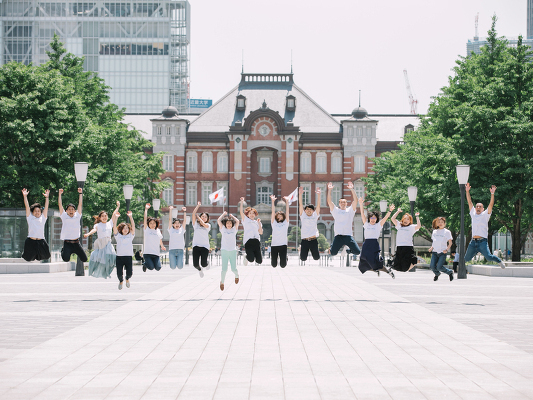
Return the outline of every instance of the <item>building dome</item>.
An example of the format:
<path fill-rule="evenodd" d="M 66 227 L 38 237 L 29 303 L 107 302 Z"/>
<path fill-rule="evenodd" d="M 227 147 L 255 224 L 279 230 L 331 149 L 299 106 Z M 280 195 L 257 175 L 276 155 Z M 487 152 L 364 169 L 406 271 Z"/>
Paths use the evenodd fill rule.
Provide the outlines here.
<path fill-rule="evenodd" d="M 170 106 L 163 108 L 162 114 L 164 118 L 170 118 L 177 117 L 178 115 L 178 111 L 175 107 L 171 106 Z"/>
<path fill-rule="evenodd" d="M 366 109 L 362 107 L 359 106 L 352 111 L 352 116 L 356 119 L 362 119 L 366 117 L 367 117 L 368 113 Z"/>

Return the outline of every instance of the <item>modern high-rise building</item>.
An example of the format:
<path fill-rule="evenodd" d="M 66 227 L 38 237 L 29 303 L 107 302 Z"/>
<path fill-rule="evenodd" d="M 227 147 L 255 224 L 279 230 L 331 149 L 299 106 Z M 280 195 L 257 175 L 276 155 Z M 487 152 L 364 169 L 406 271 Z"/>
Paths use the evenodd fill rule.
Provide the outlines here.
<path fill-rule="evenodd" d="M 527 39 L 533 39 L 533 0 L 528 0 L 527 9 Z"/>
<path fill-rule="evenodd" d="M 14 61 L 37 65 L 47 61 L 46 52 L 54 35 L 58 35 L 68 51 L 76 55 L 85 57 L 85 70 L 97 72 L 112 89 L 110 93 L 111 101 L 121 107 L 125 107 L 128 113 L 158 113 L 165 106 L 171 105 L 181 112 L 186 112 L 188 105 L 190 26 L 190 5 L 187 0 L 125 1 L 89 0 L 85 1 L 33 0 L 1 0 L 0 31 L 1 64 Z"/>

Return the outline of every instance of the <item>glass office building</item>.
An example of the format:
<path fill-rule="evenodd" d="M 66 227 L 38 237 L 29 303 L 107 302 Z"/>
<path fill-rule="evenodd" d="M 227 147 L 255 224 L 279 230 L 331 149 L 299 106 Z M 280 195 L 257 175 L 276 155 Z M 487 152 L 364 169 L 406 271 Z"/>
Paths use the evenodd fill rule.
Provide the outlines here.
<path fill-rule="evenodd" d="M 159 113 L 162 108 L 171 104 L 181 112 L 186 112 L 188 105 L 190 25 L 190 3 L 186 0 L 146 1 L 120 1 L 113 2 L 101 0 L 82 1 L 20 0 L 0 0 L 1 10 L 0 29 L 1 33 L 0 44 L 2 51 L 1 64 L 13 61 L 37 65 L 47 61 L 46 51 L 50 49 L 49 44 L 55 33 L 59 36 L 69 52 L 85 58 L 85 70 L 97 72 L 112 89 L 110 93 L 111 101 L 121 107 L 125 107 L 127 113 Z"/>

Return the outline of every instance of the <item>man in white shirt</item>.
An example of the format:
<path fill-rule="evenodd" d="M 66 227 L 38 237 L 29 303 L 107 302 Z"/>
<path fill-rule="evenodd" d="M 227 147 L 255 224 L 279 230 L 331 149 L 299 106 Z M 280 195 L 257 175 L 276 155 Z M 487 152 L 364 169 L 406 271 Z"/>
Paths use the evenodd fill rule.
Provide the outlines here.
<path fill-rule="evenodd" d="M 339 207 L 335 206 L 331 199 L 331 192 L 334 186 L 330 181 L 327 187 L 327 202 L 331 213 L 335 220 L 334 227 L 335 236 L 330 251 L 331 256 L 335 256 L 343 245 L 345 245 L 351 250 L 354 260 L 356 255 L 360 254 L 360 249 L 353 236 L 353 221 L 356 211 L 353 205 L 354 201 L 357 205 L 358 198 L 355 192 L 352 181 L 347 184 L 348 189 L 351 191 L 353 199 L 352 204 L 348 208 L 346 199 L 342 197 L 339 201 Z"/>
<path fill-rule="evenodd" d="M 467 262 L 471 260 L 478 252 L 482 254 L 487 261 L 491 261 L 499 263 L 501 268 L 505 268 L 505 265 L 501 259 L 491 253 L 487 243 L 488 231 L 488 224 L 492 211 L 495 200 L 495 196 L 496 186 L 492 185 L 490 190 L 491 198 L 488 208 L 485 211 L 482 203 L 478 203 L 474 206 L 471 199 L 470 192 L 471 187 L 468 182 L 465 187 L 466 195 L 470 211 L 470 215 L 472 220 L 472 239 L 466 251 L 464 261 Z"/>
<path fill-rule="evenodd" d="M 79 198 L 77 210 L 73 203 L 68 204 L 66 209 L 63 208 L 62 199 L 63 189 L 59 189 L 58 205 L 59 207 L 60 217 L 62 221 L 62 228 L 60 237 L 64 242 L 61 251 L 61 256 L 64 262 L 70 261 L 71 255 L 76 254 L 81 259 L 82 263 L 87 261 L 87 256 L 80 243 L 80 228 L 82 216 L 82 210 L 83 192 L 82 188 L 78 188 Z"/>

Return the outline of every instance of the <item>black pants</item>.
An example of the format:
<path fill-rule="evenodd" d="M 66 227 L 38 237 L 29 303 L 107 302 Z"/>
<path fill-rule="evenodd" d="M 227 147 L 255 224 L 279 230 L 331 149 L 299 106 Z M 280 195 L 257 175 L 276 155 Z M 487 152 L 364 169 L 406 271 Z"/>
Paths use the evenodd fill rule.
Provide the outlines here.
<path fill-rule="evenodd" d="M 62 259 L 66 262 L 70 261 L 71 255 L 75 253 L 82 262 L 87 262 L 87 256 L 80 243 L 79 240 L 75 242 L 64 241 L 63 246 L 61 250 L 61 255 Z"/>
<path fill-rule="evenodd" d="M 311 251 L 312 256 L 314 260 L 319 260 L 320 258 L 319 250 L 318 245 L 318 241 L 316 238 L 312 240 L 302 240 L 301 243 L 301 247 L 300 258 L 302 261 L 306 261 L 308 257 L 308 252 Z"/>
<path fill-rule="evenodd" d="M 272 246 L 271 249 L 271 263 L 272 267 L 277 267 L 278 257 L 279 254 L 280 263 L 279 261 L 281 268 L 285 268 L 287 264 L 287 245 L 283 245 L 281 246 Z"/>
<path fill-rule="evenodd" d="M 130 256 L 116 256 L 116 264 L 117 276 L 120 282 L 124 281 L 123 280 L 123 270 L 125 266 L 126 272 L 126 280 L 130 279 L 132 275 L 132 257 Z"/>
<path fill-rule="evenodd" d="M 245 243 L 246 259 L 250 262 L 254 262 L 254 261 L 258 264 L 262 264 L 262 258 L 260 241 L 257 239 L 250 239 Z"/>
<path fill-rule="evenodd" d="M 453 271 L 456 272 L 458 271 L 458 266 L 459 262 L 453 262 Z"/>
<path fill-rule="evenodd" d="M 193 265 L 196 269 L 200 271 L 201 270 L 200 263 L 200 258 L 201 260 L 201 266 L 205 268 L 206 267 L 208 266 L 208 261 L 209 249 L 202 247 L 198 246 L 194 246 L 192 251 L 193 259 Z"/>
<path fill-rule="evenodd" d="M 48 243 L 43 239 L 34 240 L 27 237 L 24 244 L 24 250 L 22 256 L 23 259 L 27 261 L 42 260 L 48 260 L 51 256 L 49 249 Z"/>

